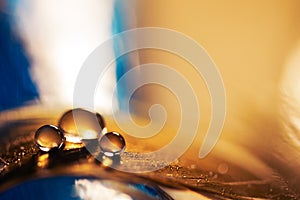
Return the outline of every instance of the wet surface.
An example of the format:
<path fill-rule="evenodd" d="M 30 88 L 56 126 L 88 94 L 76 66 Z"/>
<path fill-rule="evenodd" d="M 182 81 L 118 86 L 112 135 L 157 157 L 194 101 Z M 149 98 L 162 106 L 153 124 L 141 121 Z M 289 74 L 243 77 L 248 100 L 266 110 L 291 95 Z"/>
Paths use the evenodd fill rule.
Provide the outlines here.
<path fill-rule="evenodd" d="M 60 175 L 70 175 L 91 176 L 103 179 L 107 178 L 119 181 L 127 180 L 146 183 L 180 189 L 190 189 L 205 195 L 214 199 L 230 198 L 235 199 L 262 198 L 269 199 L 298 199 L 300 196 L 289 187 L 287 181 L 274 171 L 272 178 L 266 180 L 250 176 L 248 172 L 230 163 L 221 165 L 216 172 L 206 170 L 194 164 L 188 165 L 180 159 L 173 163 L 165 163 L 160 159 L 146 156 L 130 149 L 125 151 L 117 160 L 107 161 L 97 159 L 84 147 L 52 152 L 48 154 L 41 153 L 38 148 L 33 142 L 35 130 L 43 124 L 56 120 L 50 119 L 32 119 L 28 120 L 12 121 L 0 126 L 0 133 L 2 136 L 0 140 L 0 155 L 1 159 L 0 168 L 0 191 L 4 191 L 9 188 L 32 178 L 43 177 L 50 177 Z M 126 171 L 125 167 L 133 167 L 138 171 L 139 167 L 150 167 L 153 165 L 160 165 L 162 169 L 152 172 L 132 174 L 119 171 L 119 170 Z M 226 172 L 232 170 L 237 172 L 236 177 Z M 114 167 L 115 169 L 110 168 L 111 163 L 118 163 Z M 244 178 L 240 178 L 239 174 L 244 174 Z"/>

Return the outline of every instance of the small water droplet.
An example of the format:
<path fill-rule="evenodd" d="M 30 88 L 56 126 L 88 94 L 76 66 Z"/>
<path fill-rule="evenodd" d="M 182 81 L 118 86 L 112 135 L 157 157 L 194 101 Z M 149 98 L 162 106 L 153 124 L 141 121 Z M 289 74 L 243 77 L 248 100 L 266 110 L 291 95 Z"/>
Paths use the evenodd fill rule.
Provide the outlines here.
<path fill-rule="evenodd" d="M 226 174 L 228 172 L 229 168 L 228 164 L 224 163 L 223 163 L 219 164 L 219 166 L 217 167 L 217 171 L 221 174 Z"/>
<path fill-rule="evenodd" d="M 103 134 L 103 130 L 106 130 L 105 125 L 104 119 L 103 118 L 100 114 L 96 114 L 89 111 L 83 109 L 77 108 L 78 109 L 73 109 L 68 111 L 63 114 L 58 123 L 59 128 L 63 131 L 67 142 L 76 143 L 82 143 L 83 138 L 84 139 L 88 140 L 89 139 L 94 139 L 98 138 L 100 134 Z"/>
<path fill-rule="evenodd" d="M 120 155 L 125 149 L 126 143 L 125 145 L 125 140 L 122 135 L 116 132 L 110 132 L 108 133 L 107 133 L 101 137 L 99 142 L 100 148 L 104 155 L 109 156 L 107 157 L 112 157 L 116 155 Z"/>
<path fill-rule="evenodd" d="M 45 152 L 47 152 L 53 149 L 59 149 L 63 146 L 64 142 L 64 137 L 62 132 L 56 127 L 52 125 L 44 125 L 37 130 L 35 134 L 35 143 L 38 145 L 39 149 Z"/>

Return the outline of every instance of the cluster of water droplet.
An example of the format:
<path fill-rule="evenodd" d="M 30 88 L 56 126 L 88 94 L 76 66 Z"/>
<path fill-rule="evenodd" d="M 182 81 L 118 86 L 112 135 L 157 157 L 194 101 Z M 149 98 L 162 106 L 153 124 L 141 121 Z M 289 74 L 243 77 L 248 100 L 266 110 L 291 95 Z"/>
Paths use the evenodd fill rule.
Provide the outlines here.
<path fill-rule="evenodd" d="M 126 144 L 124 139 L 122 135 L 116 132 L 108 132 L 103 117 L 99 113 L 95 113 L 82 109 L 77 108 L 68 111 L 63 114 L 59 120 L 57 127 L 53 125 L 45 125 L 39 128 L 35 133 L 35 142 L 39 149 L 44 152 L 48 152 L 61 149 L 66 148 L 66 146 L 78 148 L 85 146 L 84 144 L 88 144 L 90 142 L 96 142 L 99 147 L 101 153 L 107 157 L 111 157 L 118 156 L 124 152 Z"/>

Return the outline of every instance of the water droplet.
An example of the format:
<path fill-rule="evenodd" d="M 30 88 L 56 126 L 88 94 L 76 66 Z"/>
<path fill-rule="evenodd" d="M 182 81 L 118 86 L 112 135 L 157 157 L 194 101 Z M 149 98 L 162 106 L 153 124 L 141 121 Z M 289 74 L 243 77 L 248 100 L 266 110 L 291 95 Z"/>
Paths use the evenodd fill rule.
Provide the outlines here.
<path fill-rule="evenodd" d="M 105 125 L 104 119 L 103 118 L 100 114 L 96 114 L 89 111 L 82 109 L 78 108 L 76 109 L 70 110 L 64 113 L 60 119 L 58 124 L 59 128 L 63 131 L 67 142 L 76 143 L 82 143 L 82 139 L 94 139 L 98 138 L 100 134 L 103 134 L 103 131 L 106 130 Z"/>
<path fill-rule="evenodd" d="M 221 174 L 226 174 L 228 172 L 229 168 L 228 164 L 224 163 L 223 163 L 219 164 L 219 166 L 217 167 L 217 171 Z"/>
<path fill-rule="evenodd" d="M 111 157 L 116 155 L 120 155 L 125 149 L 126 143 L 125 145 L 125 140 L 122 135 L 116 132 L 110 132 L 108 133 L 107 133 L 101 137 L 99 142 L 100 148 L 104 155 Z"/>
<path fill-rule="evenodd" d="M 52 125 L 44 125 L 37 130 L 35 134 L 35 143 L 38 145 L 39 149 L 45 152 L 47 152 L 53 149 L 59 149 L 63 146 L 64 142 L 64 137 L 62 132 L 56 127 Z"/>

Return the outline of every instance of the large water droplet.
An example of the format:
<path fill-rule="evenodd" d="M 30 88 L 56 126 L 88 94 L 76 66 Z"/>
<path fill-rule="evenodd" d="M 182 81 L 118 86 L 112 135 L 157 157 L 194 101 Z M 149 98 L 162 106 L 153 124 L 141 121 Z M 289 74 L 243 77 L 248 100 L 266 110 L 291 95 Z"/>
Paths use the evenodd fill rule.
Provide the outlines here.
<path fill-rule="evenodd" d="M 64 136 L 62 132 L 56 127 L 52 125 L 44 125 L 37 130 L 35 134 L 35 142 L 38 146 L 40 150 L 47 152 L 53 149 L 59 149 L 63 146 L 64 142 Z"/>
<path fill-rule="evenodd" d="M 59 128 L 63 131 L 67 142 L 76 143 L 82 143 L 83 138 L 87 140 L 91 139 L 95 139 L 99 137 L 99 135 L 103 134 L 103 131 L 106 130 L 104 121 L 101 115 L 97 113 L 97 114 L 93 113 L 89 111 L 78 108 L 76 109 L 70 110 L 64 113 L 60 119 L 58 124 Z"/>
<path fill-rule="evenodd" d="M 116 155 L 120 155 L 125 149 L 126 143 L 125 145 L 125 140 L 122 135 L 116 132 L 109 132 L 107 133 L 101 137 L 99 142 L 100 148 L 103 154 L 109 157 L 115 156 Z"/>

